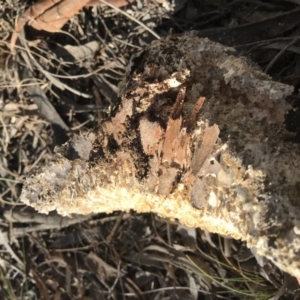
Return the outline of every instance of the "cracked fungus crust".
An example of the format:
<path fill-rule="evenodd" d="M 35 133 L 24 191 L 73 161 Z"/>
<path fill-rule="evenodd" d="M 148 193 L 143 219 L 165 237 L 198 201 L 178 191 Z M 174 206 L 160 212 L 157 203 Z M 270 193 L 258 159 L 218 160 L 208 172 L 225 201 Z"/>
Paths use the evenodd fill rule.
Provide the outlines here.
<path fill-rule="evenodd" d="M 133 209 L 139 212 L 153 212 L 170 219 L 177 219 L 185 225 L 199 227 L 245 240 L 261 254 L 273 260 L 279 267 L 296 276 L 300 276 L 300 263 L 298 258 L 300 249 L 299 191 L 300 179 L 299 146 L 285 142 L 291 134 L 286 131 L 283 124 L 285 114 L 289 108 L 284 100 L 292 91 L 291 87 L 274 81 L 245 59 L 236 55 L 235 50 L 196 36 L 191 33 L 154 42 L 143 52 L 132 59 L 127 77 L 121 85 L 122 101 L 110 119 L 104 122 L 94 134 L 93 145 L 97 144 L 97 151 L 92 146 L 91 152 L 81 156 L 81 151 L 68 151 L 76 154 L 73 158 L 60 151 L 51 162 L 27 178 L 21 196 L 22 201 L 45 213 L 56 208 L 60 214 L 108 212 Z M 78 138 L 75 143 L 70 142 L 68 147 L 78 147 Z"/>

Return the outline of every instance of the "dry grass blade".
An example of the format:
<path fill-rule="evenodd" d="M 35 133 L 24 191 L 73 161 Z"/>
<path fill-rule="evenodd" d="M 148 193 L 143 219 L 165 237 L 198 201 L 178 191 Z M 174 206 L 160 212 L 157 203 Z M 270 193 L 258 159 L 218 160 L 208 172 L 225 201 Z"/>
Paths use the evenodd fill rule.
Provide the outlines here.
<path fill-rule="evenodd" d="M 50 230 L 57 229 L 61 229 L 84 221 L 90 218 L 89 216 L 73 216 L 73 218 L 59 216 L 59 215 L 54 213 L 49 215 L 45 215 L 39 214 L 37 212 L 26 207 L 19 206 L 12 209 L 6 210 L 3 213 L 4 218 L 13 225 L 10 232 L 11 239 L 13 240 L 20 237 L 25 236 L 29 233 L 40 231 Z M 26 223 L 33 223 L 34 225 L 27 227 L 18 226 L 17 224 L 23 224 Z M 17 223 L 15 225 L 12 223 Z"/>
<path fill-rule="evenodd" d="M 24 36 L 23 31 L 22 32 L 20 36 L 21 43 L 25 50 L 26 50 L 26 54 L 24 51 L 21 51 L 21 54 L 24 59 L 27 63 L 27 67 L 31 68 L 32 70 L 32 65 L 34 65 L 50 82 L 51 83 L 57 87 L 62 90 L 68 90 L 76 95 L 78 95 L 86 98 L 90 98 L 92 96 L 87 94 L 79 92 L 75 89 L 74 89 L 63 83 L 57 79 L 49 72 L 44 69 L 37 61 L 32 54 L 23 36 Z"/>
<path fill-rule="evenodd" d="M 284 53 L 286 51 L 297 42 L 300 38 L 298 35 L 297 37 L 296 37 L 291 41 L 282 49 L 280 51 L 273 59 L 268 65 L 265 69 L 264 71 L 266 72 L 270 72 L 269 71 L 276 62 Z"/>
<path fill-rule="evenodd" d="M 160 39 L 160 36 L 151 29 L 144 24 L 144 23 L 129 15 L 129 14 L 122 10 L 117 7 L 109 2 L 105 0 L 98 0 L 110 7 L 114 9 L 118 12 L 124 15 L 128 18 L 132 20 L 141 26 L 154 36 L 156 39 Z"/>
<path fill-rule="evenodd" d="M 267 39 L 283 33 L 286 31 L 290 30 L 298 24 L 298 18 L 300 10 L 299 8 L 291 11 L 281 13 L 273 17 L 257 22 L 238 26 L 230 28 L 218 28 L 201 31 L 201 36 L 206 37 L 229 46 L 237 46 Z M 281 26 L 277 26 L 277 24 L 281 24 Z M 264 27 L 264 30 L 259 30 Z"/>
<path fill-rule="evenodd" d="M 17 263 L 19 268 L 24 271 L 25 271 L 25 267 L 23 262 L 20 259 L 15 253 L 11 247 L 10 244 L 8 240 L 8 235 L 5 233 L 1 231 L 0 232 L 0 245 L 3 245 L 4 247 L 11 256 Z"/>
<path fill-rule="evenodd" d="M 69 129 L 68 127 L 62 119 L 58 114 L 51 103 L 48 99 L 45 94 L 36 80 L 33 76 L 31 71 L 25 67 L 24 68 L 22 74 L 22 78 L 27 80 L 31 83 L 35 83 L 27 86 L 26 88 L 28 92 L 29 96 L 30 96 L 37 106 L 40 112 L 44 117 L 50 124 L 54 124 L 58 126 L 63 130 L 67 132 Z"/>

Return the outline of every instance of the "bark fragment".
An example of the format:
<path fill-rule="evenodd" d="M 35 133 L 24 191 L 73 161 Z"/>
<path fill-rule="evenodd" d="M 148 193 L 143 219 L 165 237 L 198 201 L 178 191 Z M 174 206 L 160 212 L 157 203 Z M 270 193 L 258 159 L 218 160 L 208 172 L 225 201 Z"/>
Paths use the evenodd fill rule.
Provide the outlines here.
<path fill-rule="evenodd" d="M 55 209 L 62 215 L 91 213 L 133 209 L 139 212 L 153 212 L 170 219 L 177 219 L 184 225 L 204 228 L 210 231 L 246 240 L 249 247 L 255 247 L 258 253 L 270 258 L 276 265 L 293 275 L 300 277 L 300 216 L 299 212 L 300 200 L 300 150 L 298 145 L 286 141 L 292 135 L 286 131 L 283 123 L 285 114 L 290 108 L 284 100 L 292 91 L 292 87 L 274 81 L 242 57 L 236 57 L 234 49 L 198 37 L 190 33 L 157 41 L 133 59 L 127 77 L 122 84 L 122 101 L 112 117 L 101 125 L 95 133 L 93 155 L 85 155 L 89 160 L 78 157 L 65 157 L 62 151 L 57 153 L 52 162 L 42 167 L 26 179 L 21 196 L 23 202 L 46 214 Z M 70 141 L 67 150 L 75 142 Z"/>

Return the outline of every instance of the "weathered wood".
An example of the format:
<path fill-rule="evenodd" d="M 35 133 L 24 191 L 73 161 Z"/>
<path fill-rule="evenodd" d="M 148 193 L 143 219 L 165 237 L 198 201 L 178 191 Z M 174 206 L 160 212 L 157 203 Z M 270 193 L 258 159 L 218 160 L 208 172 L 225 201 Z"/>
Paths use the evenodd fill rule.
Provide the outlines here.
<path fill-rule="evenodd" d="M 292 87 L 274 81 L 242 57 L 236 57 L 235 50 L 204 39 L 200 39 L 191 33 L 183 36 L 176 36 L 155 42 L 132 60 L 128 75 L 122 84 L 122 101 L 110 119 L 104 122 L 94 133 L 75 138 L 60 149 L 51 162 L 26 179 L 20 200 L 44 213 L 56 209 L 61 215 L 94 213 L 133 209 L 139 212 L 153 212 L 170 219 L 176 219 L 188 226 L 199 227 L 247 241 L 248 247 L 255 247 L 258 253 L 270 258 L 276 265 L 293 275 L 300 277 L 299 253 L 300 249 L 300 177 L 299 146 L 286 141 L 291 135 L 284 127 L 284 115 L 290 109 L 284 98 L 292 92 Z"/>

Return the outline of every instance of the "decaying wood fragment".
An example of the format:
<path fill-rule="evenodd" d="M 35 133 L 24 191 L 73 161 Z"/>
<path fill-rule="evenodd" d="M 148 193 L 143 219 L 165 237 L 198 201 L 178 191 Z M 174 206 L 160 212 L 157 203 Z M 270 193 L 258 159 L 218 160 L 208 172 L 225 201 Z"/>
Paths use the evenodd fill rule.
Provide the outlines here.
<path fill-rule="evenodd" d="M 181 36 L 177 36 L 154 42 L 149 48 L 132 59 L 131 66 L 126 79 L 122 84 L 122 101 L 110 119 L 106 121 L 92 134 L 85 134 L 61 148 L 50 163 L 27 178 L 22 191 L 21 200 L 41 212 L 46 213 L 55 209 L 62 215 L 95 213 L 134 209 L 139 212 L 154 212 L 165 218 L 175 219 L 188 226 L 198 227 L 246 241 L 249 247 L 255 247 L 258 253 L 270 258 L 276 265 L 293 275 L 300 277 L 300 159 L 300 150 L 298 145 L 287 142 L 292 133 L 286 131 L 283 123 L 285 113 L 290 109 L 284 98 L 292 92 L 292 87 L 274 81 L 242 57 L 236 57 L 235 50 L 204 39 L 200 39 L 191 33 Z M 88 149 L 88 155 L 82 148 Z"/>

